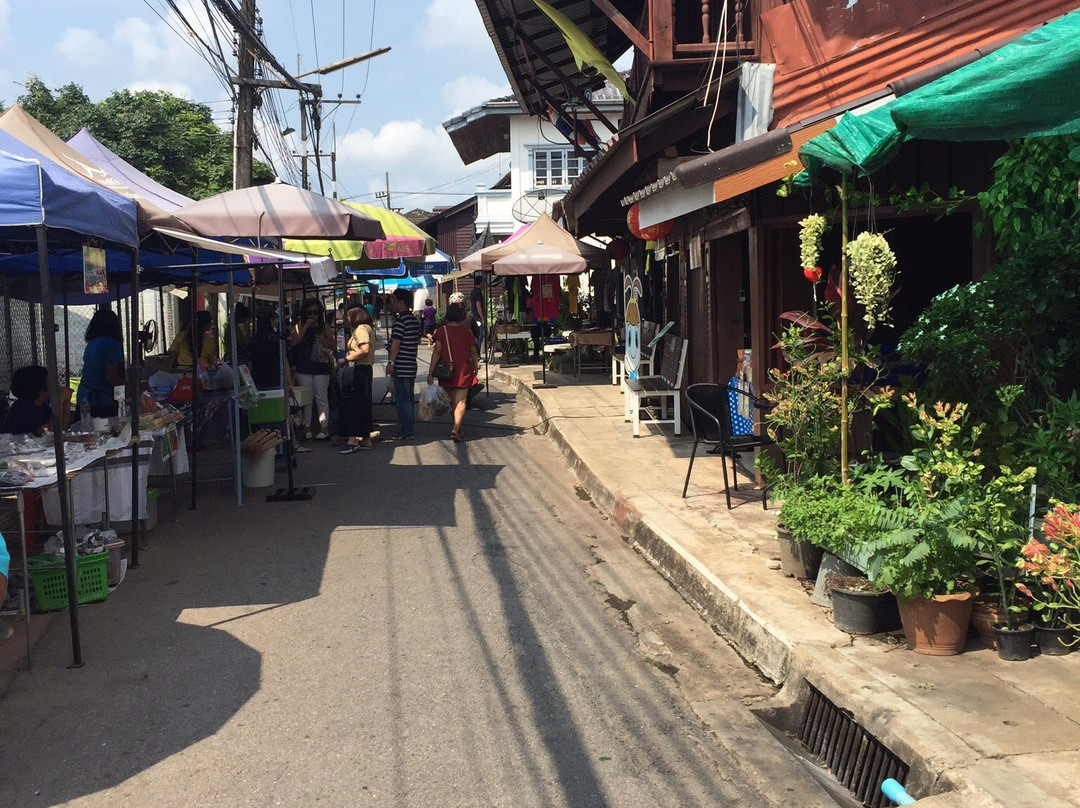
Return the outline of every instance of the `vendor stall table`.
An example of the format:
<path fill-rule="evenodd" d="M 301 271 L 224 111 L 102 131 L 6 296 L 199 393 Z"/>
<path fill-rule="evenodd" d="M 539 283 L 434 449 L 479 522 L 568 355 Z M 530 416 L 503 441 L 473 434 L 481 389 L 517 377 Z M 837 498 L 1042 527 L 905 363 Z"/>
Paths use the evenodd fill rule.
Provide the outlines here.
<path fill-rule="evenodd" d="M 511 332 L 499 330 L 494 337 L 496 345 L 501 345 L 502 351 L 502 361 L 504 365 L 512 362 L 515 355 L 527 356 L 529 349 L 529 341 L 533 338 L 530 330 Z"/>
<path fill-rule="evenodd" d="M 571 332 L 569 338 L 574 356 L 575 376 L 580 380 L 581 370 L 602 370 L 606 373 L 611 363 L 611 353 L 616 341 L 615 331 L 611 329 L 603 330 L 586 330 Z M 588 352 L 594 349 L 599 350 L 601 357 L 595 364 L 585 364 L 584 360 Z"/>
<path fill-rule="evenodd" d="M 126 486 L 128 508 L 124 513 L 130 513 L 130 479 L 127 475 L 127 466 L 121 466 L 120 460 L 131 457 L 132 439 L 130 428 L 125 428 L 120 435 L 109 439 L 99 446 L 89 449 L 66 462 L 66 478 L 69 482 L 73 514 L 89 517 L 82 523 L 99 521 L 103 515 L 101 511 L 94 512 L 95 503 L 106 503 L 105 518 L 122 511 L 112 509 L 114 498 L 109 495 L 110 476 L 114 485 Z M 60 524 L 58 503 L 55 497 L 55 487 L 58 481 L 55 474 L 41 474 L 21 485 L 0 488 L 0 497 L 11 497 L 15 499 L 18 517 L 24 582 L 21 611 L 25 616 L 25 626 L 27 638 L 27 666 L 31 666 L 30 639 L 30 612 L 29 595 L 30 578 L 27 559 L 25 513 L 25 496 L 28 491 L 41 490 L 46 519 L 55 524 Z M 148 462 L 140 463 L 140 481 L 145 482 L 144 466 L 148 469 L 153 440 L 140 438 L 137 449 L 140 458 L 145 454 Z M 145 508 L 145 484 L 139 484 L 144 499 L 141 507 Z M 109 463 L 116 465 L 110 472 Z M 83 486 L 79 483 L 84 479 L 88 481 Z M 50 516 L 51 507 L 56 511 Z M 100 485 L 100 496 L 96 493 Z M 79 504 L 83 503 L 81 513 Z"/>

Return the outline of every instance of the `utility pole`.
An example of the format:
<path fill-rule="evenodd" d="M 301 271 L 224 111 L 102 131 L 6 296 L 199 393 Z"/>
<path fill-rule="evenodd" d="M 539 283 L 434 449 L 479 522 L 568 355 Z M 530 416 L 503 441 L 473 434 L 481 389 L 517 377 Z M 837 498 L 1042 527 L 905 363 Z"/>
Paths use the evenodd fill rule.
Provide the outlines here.
<path fill-rule="evenodd" d="M 237 114 L 235 128 L 235 146 L 233 184 L 234 189 L 251 187 L 252 178 L 254 124 L 253 126 L 255 87 L 251 82 L 255 79 L 255 62 L 253 47 L 243 29 L 238 29 L 238 74 Z M 242 0 L 241 14 L 248 30 L 254 30 L 256 23 L 256 0 Z"/>
<path fill-rule="evenodd" d="M 238 86 L 235 129 L 233 185 L 235 189 L 250 187 L 252 180 L 255 93 L 258 88 L 294 90 L 311 96 L 310 104 L 317 153 L 323 88 L 319 85 L 301 82 L 300 78 L 314 74 L 325 75 L 390 51 L 389 46 L 335 62 L 295 76 L 291 75 L 273 55 L 262 41 L 258 30 L 256 0 L 243 0 L 238 11 L 233 0 L 209 0 L 233 27 L 237 34 L 238 52 L 237 76 L 231 81 Z M 282 78 L 278 79 L 255 78 L 255 61 L 257 57 Z M 306 140 L 307 127 L 301 98 L 301 124 L 305 153 L 302 166 L 303 186 L 307 188 Z M 357 101 L 340 101 L 336 103 L 361 103 Z"/>
<path fill-rule="evenodd" d="M 306 101 L 302 98 L 300 100 L 300 137 L 301 143 L 300 148 L 301 170 L 301 187 L 306 190 L 309 190 L 307 143 L 308 135 L 307 117 L 305 107 Z"/>
<path fill-rule="evenodd" d="M 385 205 L 388 210 L 392 210 L 389 177 L 388 172 L 385 172 L 385 185 L 386 189 L 385 192 L 376 192 L 374 196 L 378 199 L 382 199 L 385 201 Z"/>

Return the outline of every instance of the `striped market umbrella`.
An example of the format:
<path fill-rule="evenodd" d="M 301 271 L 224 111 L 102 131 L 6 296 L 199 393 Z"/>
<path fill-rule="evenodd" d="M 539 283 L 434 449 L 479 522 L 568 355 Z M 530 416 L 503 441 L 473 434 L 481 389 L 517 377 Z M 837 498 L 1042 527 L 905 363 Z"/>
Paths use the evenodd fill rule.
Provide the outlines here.
<path fill-rule="evenodd" d="M 335 261 L 353 268 L 395 268 L 402 259 L 420 259 L 436 252 L 436 240 L 405 217 L 391 210 L 377 206 L 351 202 L 343 203 L 361 214 L 376 220 L 382 225 L 385 237 L 368 241 L 342 240 L 286 239 L 285 249 L 306 251 L 316 255 L 330 255 Z"/>

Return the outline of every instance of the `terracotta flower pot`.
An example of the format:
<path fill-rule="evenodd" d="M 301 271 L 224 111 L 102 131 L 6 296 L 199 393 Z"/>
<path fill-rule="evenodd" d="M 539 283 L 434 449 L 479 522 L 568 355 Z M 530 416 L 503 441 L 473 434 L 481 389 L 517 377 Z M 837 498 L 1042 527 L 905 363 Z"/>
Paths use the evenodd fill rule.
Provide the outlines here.
<path fill-rule="evenodd" d="M 993 650 L 997 649 L 997 637 L 994 630 L 995 625 L 1006 622 L 1006 614 L 997 599 L 985 594 L 975 598 L 971 618 L 971 624 L 978 634 L 987 648 Z M 1022 623 L 1027 621 L 1029 614 L 1028 609 L 1015 613 L 1014 622 Z"/>
<path fill-rule="evenodd" d="M 1004 622 L 1006 615 L 999 604 L 979 599 L 974 602 L 971 617 L 971 624 L 976 630 L 986 647 L 993 650 L 997 649 L 997 639 L 993 629 L 995 625 Z"/>
<path fill-rule="evenodd" d="M 941 656 L 959 654 L 964 648 L 970 623 L 974 597 L 970 592 L 950 595 L 940 595 L 930 599 L 917 598 L 913 599 L 898 598 L 901 620 L 909 649 L 921 654 Z"/>

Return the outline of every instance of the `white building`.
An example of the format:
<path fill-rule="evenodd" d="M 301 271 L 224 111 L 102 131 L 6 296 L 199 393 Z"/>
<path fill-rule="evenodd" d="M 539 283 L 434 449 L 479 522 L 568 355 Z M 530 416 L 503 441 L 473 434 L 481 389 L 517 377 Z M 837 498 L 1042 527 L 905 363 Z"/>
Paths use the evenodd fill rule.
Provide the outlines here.
<path fill-rule="evenodd" d="M 623 109 L 623 98 L 609 83 L 589 98 L 594 111 L 581 106 L 564 110 L 561 114 L 551 109 L 548 120 L 524 114 L 514 97 L 493 99 L 443 123 L 465 165 L 498 154 L 508 154 L 510 158 L 509 176 L 494 187 L 477 189 L 476 233 L 481 233 L 488 225 L 496 239 L 504 238 L 525 223 L 533 221 L 543 212 L 550 213 L 554 203 L 560 200 L 591 159 L 597 155 L 597 146 L 607 143 L 618 129 Z"/>

